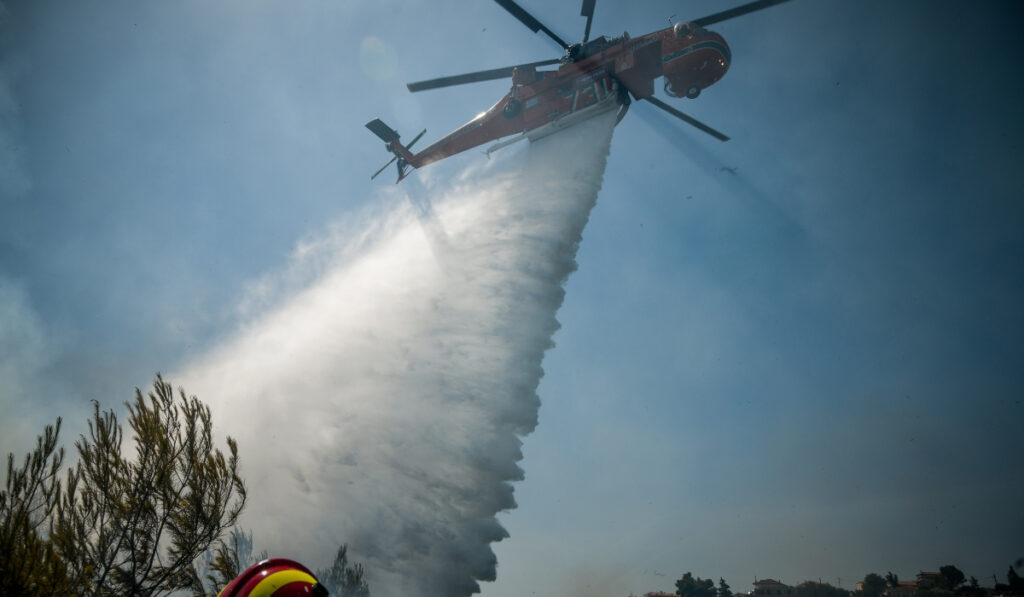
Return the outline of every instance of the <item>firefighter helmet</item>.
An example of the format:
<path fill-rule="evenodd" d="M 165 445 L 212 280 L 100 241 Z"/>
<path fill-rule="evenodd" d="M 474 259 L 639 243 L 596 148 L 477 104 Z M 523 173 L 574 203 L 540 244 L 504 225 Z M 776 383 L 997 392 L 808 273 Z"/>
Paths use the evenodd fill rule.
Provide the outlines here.
<path fill-rule="evenodd" d="M 319 582 L 310 570 L 301 564 L 292 560 L 283 558 L 271 558 L 254 564 L 233 580 L 219 593 L 217 597 L 328 597 L 328 591 Z"/>

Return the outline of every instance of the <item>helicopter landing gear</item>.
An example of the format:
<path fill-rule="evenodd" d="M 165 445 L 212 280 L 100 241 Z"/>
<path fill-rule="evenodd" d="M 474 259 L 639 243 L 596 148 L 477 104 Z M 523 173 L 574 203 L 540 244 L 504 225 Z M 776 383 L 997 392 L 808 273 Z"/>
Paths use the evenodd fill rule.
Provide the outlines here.
<path fill-rule="evenodd" d="M 697 85 L 688 86 L 682 96 L 691 99 L 695 99 L 701 94 L 702 88 Z M 681 97 L 681 95 L 673 86 L 670 81 L 666 79 L 664 83 L 664 89 L 667 95 L 674 97 Z"/>

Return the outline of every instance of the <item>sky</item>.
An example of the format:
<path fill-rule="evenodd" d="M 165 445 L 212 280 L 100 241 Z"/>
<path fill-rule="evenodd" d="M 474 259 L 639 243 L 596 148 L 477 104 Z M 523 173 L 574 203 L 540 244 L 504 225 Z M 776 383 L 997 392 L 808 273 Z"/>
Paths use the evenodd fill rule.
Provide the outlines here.
<path fill-rule="evenodd" d="M 619 596 L 668 589 L 687 570 L 747 590 L 755 578 L 820 579 L 849 588 L 870 571 L 910 577 L 951 563 L 988 585 L 1024 552 L 1024 478 L 1020 477 L 1024 384 L 1022 256 L 1024 91 L 1019 3 L 795 1 L 712 27 L 729 41 L 734 60 L 726 77 L 695 100 L 662 98 L 732 137 L 725 145 L 640 104 L 614 130 L 601 187 L 582 234 L 538 387 L 538 425 L 521 439 L 523 480 L 514 482 L 516 507 L 497 517 L 509 536 L 494 545 L 498 579 L 481 584 L 484 597 L 536 594 Z M 338 245 L 350 246 L 403 204 L 389 178 L 368 179 L 389 156 L 363 123 L 378 116 L 409 137 L 426 126 L 428 143 L 490 106 L 508 90 L 503 80 L 410 95 L 409 81 L 556 57 L 559 49 L 490 2 L 438 1 L 11 2 L 0 4 L 0 408 L 0 451 L 26 452 L 42 426 L 63 415 L 69 447 L 95 400 L 115 408 L 161 371 L 173 383 L 214 364 L 242 338 L 330 277 Z M 597 3 L 593 34 L 644 33 L 736 3 L 644 1 Z M 463 186 L 486 189 L 496 168 L 528 165 L 531 147 L 489 160 L 473 150 L 414 175 L 439 208 Z M 583 34 L 578 3 L 521 3 L 563 39 Z M 247 421 L 241 410 L 223 415 L 227 426 Z"/>

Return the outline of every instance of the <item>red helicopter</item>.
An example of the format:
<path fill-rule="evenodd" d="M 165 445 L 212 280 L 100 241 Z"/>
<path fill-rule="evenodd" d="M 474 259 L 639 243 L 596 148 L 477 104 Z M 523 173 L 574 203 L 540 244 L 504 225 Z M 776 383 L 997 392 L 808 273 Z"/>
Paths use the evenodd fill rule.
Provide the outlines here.
<path fill-rule="evenodd" d="M 679 22 L 667 28 L 634 38 L 627 33 L 610 39 L 602 36 L 589 40 L 595 0 L 583 0 L 581 15 L 587 18 L 582 43 L 568 44 L 512 0 L 494 0 L 534 32 L 542 31 L 565 49 L 565 56 L 555 59 L 410 83 L 406 86 L 412 92 L 482 81 L 511 77 L 511 90 L 488 110 L 416 154 L 409 150 L 426 131 L 422 131 L 407 145 L 401 144 L 399 134 L 376 117 L 365 126 L 383 140 L 394 157 L 370 178 L 374 178 L 393 162 L 397 162 L 399 183 L 408 173 L 409 167 L 418 168 L 492 141 L 515 135 L 488 148 L 487 153 L 524 139 L 535 140 L 607 111 L 619 109 L 617 123 L 626 114 L 632 99 L 644 100 L 723 141 L 730 138 L 654 97 L 654 80 L 663 76 L 665 93 L 673 97 L 697 98 L 702 90 L 720 80 L 731 63 L 731 51 L 722 36 L 704 27 L 781 3 L 789 0 L 759 0 L 688 22 Z M 560 65 L 554 70 L 537 70 L 555 64 Z"/>

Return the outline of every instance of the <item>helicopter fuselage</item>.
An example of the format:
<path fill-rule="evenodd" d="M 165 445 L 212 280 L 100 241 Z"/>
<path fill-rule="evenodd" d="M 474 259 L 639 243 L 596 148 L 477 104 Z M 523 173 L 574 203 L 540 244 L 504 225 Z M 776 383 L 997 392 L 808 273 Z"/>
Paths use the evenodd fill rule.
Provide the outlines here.
<path fill-rule="evenodd" d="M 390 145 L 411 166 L 418 168 L 495 140 L 522 133 L 531 139 L 587 118 L 629 103 L 629 94 L 635 99 L 643 99 L 654 94 L 654 82 L 659 77 L 665 77 L 665 90 L 669 95 L 695 97 L 705 88 L 717 82 L 727 71 L 731 58 L 729 47 L 719 34 L 684 22 L 634 39 L 627 34 L 610 40 L 602 37 L 569 48 L 566 57 L 556 70 L 517 69 L 513 72 L 511 90 L 486 111 L 416 154 L 407 151 L 396 141 Z"/>

